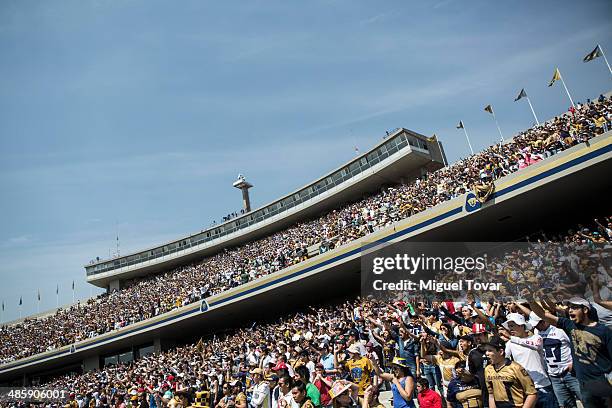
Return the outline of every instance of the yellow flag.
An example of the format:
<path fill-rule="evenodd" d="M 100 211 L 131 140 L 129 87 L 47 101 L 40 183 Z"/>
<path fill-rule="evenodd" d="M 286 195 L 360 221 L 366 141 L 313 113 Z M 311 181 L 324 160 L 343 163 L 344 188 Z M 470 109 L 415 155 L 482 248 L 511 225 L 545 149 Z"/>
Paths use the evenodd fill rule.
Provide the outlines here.
<path fill-rule="evenodd" d="M 555 83 L 554 82 L 561 79 L 561 75 L 559 70 L 557 67 L 554 72 L 553 77 L 550 82 L 548 86 L 550 87 L 551 86 Z"/>
<path fill-rule="evenodd" d="M 437 135 L 435 134 L 432 135 L 434 136 L 427 138 L 428 143 L 429 142 L 436 142 L 437 140 Z"/>

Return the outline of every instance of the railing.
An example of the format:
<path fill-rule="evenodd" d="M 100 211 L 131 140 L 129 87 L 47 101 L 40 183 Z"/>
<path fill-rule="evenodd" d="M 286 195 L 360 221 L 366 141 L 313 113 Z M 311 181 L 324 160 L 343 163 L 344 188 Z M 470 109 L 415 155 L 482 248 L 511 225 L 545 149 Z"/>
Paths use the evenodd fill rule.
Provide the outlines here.
<path fill-rule="evenodd" d="M 191 236 L 153 249 L 111 260 L 101 261 L 85 266 L 87 276 L 91 276 L 121 268 L 131 266 L 162 257 L 200 245 L 233 233 L 289 210 L 349 180 L 408 146 L 423 153 L 429 153 L 427 143 L 423 140 L 403 131 L 398 134 L 389 138 L 382 144 L 364 156 L 318 181 L 289 196 L 283 198 L 267 206 Z"/>

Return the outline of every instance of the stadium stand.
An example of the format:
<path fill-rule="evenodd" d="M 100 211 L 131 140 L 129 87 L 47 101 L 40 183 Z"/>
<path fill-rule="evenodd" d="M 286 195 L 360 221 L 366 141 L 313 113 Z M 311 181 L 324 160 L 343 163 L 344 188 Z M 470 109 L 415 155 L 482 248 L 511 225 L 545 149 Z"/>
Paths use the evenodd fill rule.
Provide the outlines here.
<path fill-rule="evenodd" d="M 312 246 L 318 247 L 316 253 L 321 253 L 366 235 L 401 219 L 408 217 L 472 190 L 484 201 L 492 192 L 492 181 L 517 171 L 604 132 L 607 128 L 611 110 L 610 99 L 582 105 L 571 116 L 563 115 L 520 134 L 508 143 L 492 146 L 480 153 L 418 179 L 414 184 L 397 186 L 385 189 L 381 193 L 331 212 L 315 220 L 300 224 L 271 236 L 213 256 L 199 263 L 176 269 L 166 273 L 136 280 L 126 288 L 103 295 L 82 305 L 59 311 L 53 316 L 41 319 L 29 319 L 20 324 L 1 328 L 0 339 L 4 346 L 0 355 L 0 363 L 6 363 L 38 353 L 51 350 L 127 326 L 224 291 L 305 260 L 312 254 L 309 250 Z"/>
<path fill-rule="evenodd" d="M 547 312 L 532 301 L 496 301 L 478 308 L 476 298 L 456 299 L 453 293 L 444 294 L 456 301 L 445 305 L 413 298 L 409 303 L 355 299 L 339 304 L 329 304 L 270 323 L 252 326 L 154 354 L 126 363 L 119 362 L 91 372 L 53 379 L 44 386 L 65 389 L 71 393 L 67 404 L 72 407 L 139 406 L 187 406 L 195 402 L 197 392 L 209 391 L 205 405 L 223 408 L 252 406 L 267 408 L 313 406 L 348 406 L 359 401 L 361 406 L 377 405 L 377 391 L 390 386 L 397 406 L 411 406 L 414 393 L 419 402 L 435 397 L 422 377 L 444 398 L 468 406 L 482 406 L 489 392 L 498 404 L 537 398 L 541 403 L 556 395 L 568 407 L 578 399 L 586 407 L 601 407 L 609 390 L 605 376 L 612 368 L 610 327 L 593 320 L 608 322 L 610 268 L 609 259 L 600 258 L 601 272 L 574 283 L 591 292 L 590 299 L 571 299 L 570 303 L 557 303 L 542 293 Z M 379 193 L 263 239 L 215 255 L 203 261 L 158 275 L 136 280 L 128 286 L 48 318 L 33 320 L 2 328 L 0 361 L 4 364 L 118 329 L 228 290 L 302 262 L 472 191 L 482 203 L 496 194 L 493 182 L 609 131 L 612 108 L 609 98 L 584 105 L 520 134 L 508 142 L 494 146 L 409 184 L 385 188 Z M 558 342 L 559 352 L 572 355 L 576 374 L 572 383 L 566 366 L 560 372 L 555 349 L 542 366 L 515 369 L 518 378 L 511 396 L 489 381 L 490 367 L 483 368 L 482 357 L 484 353 L 494 362 L 500 358 L 498 351 L 508 344 L 520 344 L 525 337 L 542 353 L 552 329 L 538 319 L 574 333 L 597 332 L 596 336 L 577 335 Z M 608 216 L 564 235 L 563 242 L 591 250 L 593 244 L 611 245 L 612 221 Z M 530 298 L 530 287 L 520 286 L 514 295 Z M 575 358 L 586 340 L 593 353 Z M 524 331 L 537 324 L 541 336 Z M 548 293 L 567 300 L 565 291 Z M 595 304 L 600 315 L 594 319 Z M 541 378 L 532 372 L 545 372 Z"/>
<path fill-rule="evenodd" d="M 563 393 L 571 380 L 555 381 L 567 366 L 569 353 L 575 356 L 575 348 L 570 349 L 570 338 L 548 344 L 541 337 L 555 339 L 551 330 L 529 309 L 535 305 L 524 299 L 502 301 L 493 299 L 487 303 L 470 297 L 460 299 L 455 292 L 441 293 L 441 299 L 454 299 L 454 302 L 428 302 L 414 298 L 411 303 L 354 298 L 343 303 L 315 306 L 277 321 L 234 330 L 162 353 L 148 355 L 134 362 L 116 364 L 78 376 L 61 376 L 43 387 L 70 391 L 70 399 L 80 406 L 95 407 L 125 403 L 132 406 L 189 406 L 200 392 L 205 391 L 208 398 L 202 405 L 223 407 L 239 405 L 240 393 L 252 403 L 257 399 L 257 383 L 266 379 L 271 407 L 297 406 L 296 395 L 290 392 L 297 381 L 313 384 L 307 394 L 315 406 L 331 405 L 334 381 L 352 381 L 356 383 L 354 399 L 374 398 L 385 386 L 382 378 L 375 375 L 377 371 L 393 372 L 391 384 L 406 386 L 410 401 L 416 386 L 414 377 L 427 378 L 434 389 L 452 401 L 469 401 L 480 407 L 487 392 L 476 387 L 466 387 L 480 392 L 463 393 L 465 386 L 461 381 L 473 382 L 488 375 L 482 368 L 482 359 L 488 334 L 498 334 L 509 343 L 519 344 L 517 338 L 526 338 L 523 332 L 517 336 L 505 328 L 512 319 L 539 327 L 538 333 L 530 337 L 540 349 L 557 346 L 559 350 L 547 348 L 546 363 L 540 367 L 526 367 L 530 373 L 537 368 L 551 376 L 526 378 L 530 386 L 516 393 L 542 397 L 548 390 L 566 396 L 566 404 L 581 398 L 584 406 L 590 406 L 584 394 Z M 569 247 L 596 253 L 595 247 L 612 243 L 612 217 L 593 220 L 590 226 L 581 225 L 559 236 L 530 236 L 532 240 L 563 242 Z M 607 326 L 595 325 L 600 330 L 610 330 L 612 311 L 599 295 L 607 297 L 611 278 L 608 268 L 582 282 L 591 305 L 604 304 L 597 309 L 607 314 Z M 557 302 L 551 299 L 568 294 L 560 287 L 558 292 L 549 292 L 547 298 L 558 313 L 567 314 L 576 322 L 575 311 L 581 307 L 575 297 L 569 303 Z M 593 358 L 609 371 L 612 361 L 606 353 L 605 344 L 593 344 L 599 349 Z M 515 253 L 504 261 L 507 266 L 521 260 L 524 254 Z M 434 358 L 436 345 L 447 353 L 443 358 Z M 472 371 L 471 375 L 459 376 L 454 367 Z M 528 297 L 529 287 L 526 283 L 517 290 Z M 571 325 L 567 318 L 559 318 L 557 326 Z M 565 355 L 562 364 L 555 358 L 557 350 Z M 505 398 L 493 387 L 496 401 Z M 293 384 L 278 390 L 279 381 Z M 421 364 L 417 369 L 417 355 L 422 355 Z M 583 380 L 577 367 L 579 375 L 573 381 Z M 357 378 L 355 367 L 362 368 Z M 517 279 L 507 274 L 506 280 Z"/>

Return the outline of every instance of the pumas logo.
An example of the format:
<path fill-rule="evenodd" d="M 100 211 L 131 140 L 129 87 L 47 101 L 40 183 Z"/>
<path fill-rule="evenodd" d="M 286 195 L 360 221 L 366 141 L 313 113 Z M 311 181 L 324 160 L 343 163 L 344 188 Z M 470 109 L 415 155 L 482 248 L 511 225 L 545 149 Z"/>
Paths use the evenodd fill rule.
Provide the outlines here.
<path fill-rule="evenodd" d="M 200 312 L 206 312 L 209 308 L 209 306 L 206 300 L 202 300 L 200 306 Z"/>
<path fill-rule="evenodd" d="M 481 208 L 481 203 L 473 192 L 469 192 L 466 196 L 465 209 L 468 213 L 471 212 L 475 211 Z"/>
<path fill-rule="evenodd" d="M 76 347 L 73 343 L 70 347 L 70 353 L 75 353 L 76 351 Z"/>

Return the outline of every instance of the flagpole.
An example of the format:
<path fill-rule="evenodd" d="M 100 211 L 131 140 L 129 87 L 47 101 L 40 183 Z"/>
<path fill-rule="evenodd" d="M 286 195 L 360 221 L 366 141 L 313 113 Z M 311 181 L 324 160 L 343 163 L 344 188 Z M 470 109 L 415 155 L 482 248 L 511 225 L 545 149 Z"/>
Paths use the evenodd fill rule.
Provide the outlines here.
<path fill-rule="evenodd" d="M 37 310 L 37 314 L 41 313 L 40 312 L 40 292 L 38 292 Z"/>
<path fill-rule="evenodd" d="M 575 105 L 567 87 L 561 74 L 559 70 L 559 77 L 565 89 L 572 106 L 573 107 L 575 108 Z"/>
<path fill-rule="evenodd" d="M 474 153 L 469 137 L 466 129 L 464 123 L 463 125 L 463 129 L 472 155 L 474 155 Z"/>
<path fill-rule="evenodd" d="M 612 74 L 612 68 L 611 68 L 609 63 L 606 57 L 602 47 L 598 44 L 599 50 L 600 50 L 608 68 L 611 74 Z"/>
<path fill-rule="evenodd" d="M 504 141 L 504 138 L 500 127 L 497 120 L 494 112 L 492 108 L 492 114 L 497 127 L 502 141 Z"/>
<path fill-rule="evenodd" d="M 56 309 L 59 308 L 59 288 L 57 285 L 56 290 Z"/>
<path fill-rule="evenodd" d="M 531 109 L 533 115 L 538 125 L 540 125 L 540 123 L 537 117 L 533 107 L 530 101 L 530 98 L 527 96 L 526 98 Z"/>

